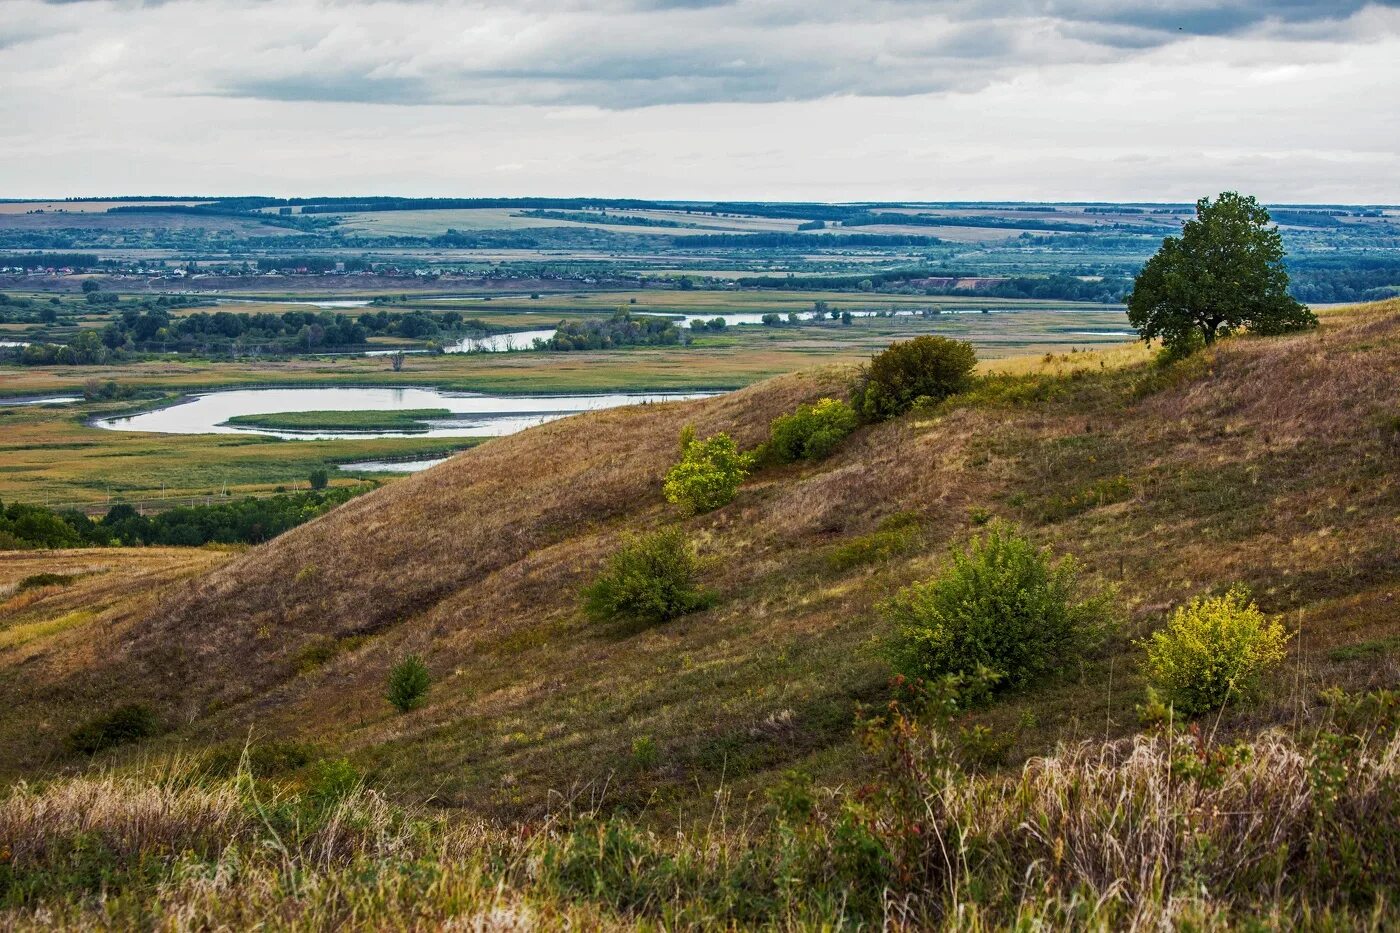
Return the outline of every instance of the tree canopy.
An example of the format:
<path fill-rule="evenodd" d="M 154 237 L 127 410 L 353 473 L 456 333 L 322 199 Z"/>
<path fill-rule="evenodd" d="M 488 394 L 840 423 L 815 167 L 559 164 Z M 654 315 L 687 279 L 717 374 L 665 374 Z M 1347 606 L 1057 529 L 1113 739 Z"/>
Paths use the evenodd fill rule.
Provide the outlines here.
<path fill-rule="evenodd" d="M 1158 252 L 1145 264 L 1128 299 L 1128 318 L 1144 340 L 1160 338 L 1170 350 L 1183 350 L 1199 343 L 1212 344 L 1217 338 L 1246 328 L 1258 333 L 1277 333 L 1316 325 L 1316 316 L 1288 294 L 1289 276 L 1283 264 L 1284 249 L 1278 229 L 1270 225 L 1270 215 L 1253 197 L 1225 191 L 1214 201 L 1204 197 L 1196 203 L 1196 219 L 1186 222 L 1180 237 L 1167 237 Z"/>

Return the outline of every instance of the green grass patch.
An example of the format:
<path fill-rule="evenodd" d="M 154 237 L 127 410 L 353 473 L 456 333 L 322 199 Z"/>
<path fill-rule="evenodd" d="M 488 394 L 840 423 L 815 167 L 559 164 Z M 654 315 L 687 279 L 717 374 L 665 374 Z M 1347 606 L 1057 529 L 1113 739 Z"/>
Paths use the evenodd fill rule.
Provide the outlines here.
<path fill-rule="evenodd" d="M 1120 475 L 1094 481 L 1086 486 L 1066 495 L 1051 495 L 1039 508 L 1039 519 L 1046 523 L 1061 521 L 1098 507 L 1131 499 L 1135 493 L 1135 485 L 1125 476 Z"/>
<path fill-rule="evenodd" d="M 868 564 L 883 562 L 911 552 L 922 542 L 921 517 L 915 512 L 898 512 L 883 519 L 874 532 L 854 538 L 834 548 L 828 556 L 827 563 L 832 570 L 841 571 Z"/>
<path fill-rule="evenodd" d="M 295 431 L 428 431 L 425 421 L 452 417 L 450 410 L 442 408 L 376 411 L 353 410 L 345 411 L 312 411 L 241 415 L 231 417 L 224 423 L 235 426 Z"/>
<path fill-rule="evenodd" d="M 1350 645 L 1341 646 L 1328 651 L 1329 660 L 1336 662 L 1373 659 L 1400 652 L 1400 636 L 1389 638 L 1371 640 Z"/>
<path fill-rule="evenodd" d="M 338 638 L 327 636 L 316 636 L 309 640 L 294 656 L 294 665 L 298 673 L 307 673 L 324 665 L 340 654 L 355 650 L 368 641 L 368 636 L 349 636 Z"/>
<path fill-rule="evenodd" d="M 96 614 L 89 610 L 76 610 L 55 618 L 18 625 L 0 631 L 0 648 L 11 648 L 20 646 L 36 639 L 51 636 L 89 621 Z"/>

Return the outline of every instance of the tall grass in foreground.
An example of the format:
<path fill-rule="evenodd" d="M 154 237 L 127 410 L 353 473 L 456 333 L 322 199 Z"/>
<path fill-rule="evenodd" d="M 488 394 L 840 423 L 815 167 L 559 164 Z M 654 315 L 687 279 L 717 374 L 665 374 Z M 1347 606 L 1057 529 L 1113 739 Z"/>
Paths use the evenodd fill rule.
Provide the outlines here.
<path fill-rule="evenodd" d="M 354 781 L 274 786 L 241 770 L 234 778 L 210 778 L 186 762 L 142 778 L 104 774 L 12 789 L 0 807 L 0 926 L 212 927 L 268 923 L 280 927 L 525 929 L 532 926 L 631 927 L 1000 927 L 1017 924 L 1118 929 L 1181 925 L 1215 929 L 1248 921 L 1315 928 L 1380 927 L 1400 884 L 1400 693 L 1334 697 L 1322 724 L 1221 745 L 1195 730 L 1163 729 L 1122 742 L 1068 747 L 1009 776 L 981 775 L 963 765 L 941 722 L 957 701 L 946 685 L 916 690 L 907 685 L 886 709 L 864 720 L 859 735 L 872 760 L 871 781 L 853 792 L 816 792 L 795 775 L 775 786 L 768 809 L 739 818 L 721 810 L 689 832 L 660 836 L 628 818 L 586 813 L 502 829 L 398 807 Z"/>

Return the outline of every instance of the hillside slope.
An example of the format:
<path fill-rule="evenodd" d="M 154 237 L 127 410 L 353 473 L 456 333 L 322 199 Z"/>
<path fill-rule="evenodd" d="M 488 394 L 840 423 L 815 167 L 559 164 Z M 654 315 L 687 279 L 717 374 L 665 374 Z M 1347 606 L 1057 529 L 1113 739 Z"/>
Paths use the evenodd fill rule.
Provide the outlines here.
<path fill-rule="evenodd" d="M 977 715 L 1012 740 L 1011 760 L 1041 751 L 1058 739 L 1132 732 L 1142 692 L 1131 641 L 1160 622 L 1164 609 L 1199 593 L 1243 581 L 1296 632 L 1288 684 L 1235 720 L 1243 726 L 1282 716 L 1317 683 L 1389 683 L 1400 681 L 1400 302 L 1333 314 L 1319 333 L 1263 340 L 1234 340 L 1164 370 L 1143 364 L 1118 368 L 1089 353 L 1049 359 L 1034 373 L 996 378 L 936 411 L 861 430 L 826 462 L 760 471 L 728 507 L 683 523 L 711 561 L 705 581 L 719 596 L 714 608 L 640 633 L 590 624 L 579 614 L 577 595 L 623 534 L 675 520 L 659 489 L 682 426 L 729 431 L 747 446 L 762 441 L 771 417 L 843 388 L 846 374 L 827 370 L 779 378 L 714 400 L 590 413 L 489 443 L 224 562 L 194 583 L 164 587 L 157 602 L 0 653 L 0 700 L 14 711 L 2 740 L 7 775 L 70 761 L 57 752 L 63 734 L 95 711 L 130 698 L 154 702 L 175 732 L 159 742 L 241 742 L 248 734 L 311 741 L 350 757 L 390 788 L 497 815 L 539 811 L 558 792 L 614 776 L 609 798 L 623 805 L 750 781 L 795 764 L 836 780 L 850 775 L 852 702 L 879 697 L 889 670 L 879 643 L 887 631 L 874 607 L 898 586 L 931 573 L 991 515 L 1007 518 L 1120 588 L 1125 628 L 1074 674 Z M 410 651 L 425 657 L 437 680 L 427 707 L 400 717 L 381 698 L 387 667 Z M 631 752 L 640 739 L 656 745 L 655 764 L 640 765 Z"/>

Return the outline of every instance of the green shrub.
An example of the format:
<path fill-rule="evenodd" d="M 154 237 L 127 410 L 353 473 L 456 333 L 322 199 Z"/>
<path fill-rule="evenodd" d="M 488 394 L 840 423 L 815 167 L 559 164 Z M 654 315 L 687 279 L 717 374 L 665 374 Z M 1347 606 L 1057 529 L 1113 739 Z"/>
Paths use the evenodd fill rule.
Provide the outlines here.
<path fill-rule="evenodd" d="M 681 460 L 668 472 L 663 488 L 665 498 L 688 514 L 707 512 L 725 505 L 732 500 L 751 467 L 752 457 L 739 451 L 736 442 L 726 434 L 721 433 L 702 440 L 696 439 L 692 428 L 686 428 L 681 437 Z"/>
<path fill-rule="evenodd" d="M 73 751 L 88 754 L 119 745 L 138 741 L 156 734 L 159 730 L 159 723 L 155 713 L 149 706 L 139 703 L 133 703 L 120 706 L 108 713 L 94 719 L 74 730 L 67 739 L 67 745 Z"/>
<path fill-rule="evenodd" d="M 406 713 L 423 705 L 432 682 L 428 668 L 417 654 L 404 657 L 390 671 L 386 696 L 390 703 L 402 713 Z"/>
<path fill-rule="evenodd" d="M 924 335 L 907 341 L 897 341 L 871 359 L 860 371 L 853 394 L 853 405 L 860 416 L 870 421 L 886 420 L 904 413 L 922 400 L 939 401 L 969 388 L 972 382 L 972 372 L 976 364 L 976 353 L 971 344 L 942 337 Z"/>
<path fill-rule="evenodd" d="M 1189 715 L 1220 708 L 1230 701 L 1247 701 L 1257 694 L 1264 674 L 1283 660 L 1289 636 L 1278 621 L 1261 614 L 1245 589 L 1236 586 L 1220 597 L 1200 599 L 1175 610 L 1164 629 L 1155 632 L 1143 644 L 1147 652 L 1145 668 L 1149 681 L 1174 708 Z"/>
<path fill-rule="evenodd" d="M 1109 615 L 1109 593 L 1085 591 L 1076 562 L 1069 556 L 1056 561 L 1011 527 L 994 522 L 984 535 L 974 540 L 967 551 L 952 554 L 952 564 L 936 579 L 906 587 L 884 605 L 884 612 L 896 629 L 894 652 L 899 668 L 911 676 L 932 678 L 985 671 L 994 677 L 998 687 L 1021 687 L 1060 669 L 1099 635 Z"/>
<path fill-rule="evenodd" d="M 329 480 L 329 474 L 327 469 L 323 467 L 317 467 L 312 470 L 308 476 L 310 488 L 314 490 L 321 490 L 327 487 Z"/>
<path fill-rule="evenodd" d="M 665 622 L 701 607 L 706 601 L 696 582 L 701 562 L 680 528 L 668 528 L 640 537 L 629 536 L 610 560 L 604 572 L 583 591 L 584 608 L 588 615 L 598 621 L 622 620 L 645 623 Z"/>
<path fill-rule="evenodd" d="M 770 459 L 780 463 L 788 463 L 800 459 L 820 459 L 830 454 L 840 442 L 857 427 L 857 417 L 853 408 L 845 402 L 830 398 L 823 398 L 813 405 L 800 406 L 793 414 L 780 416 L 771 423 L 767 452 Z"/>

